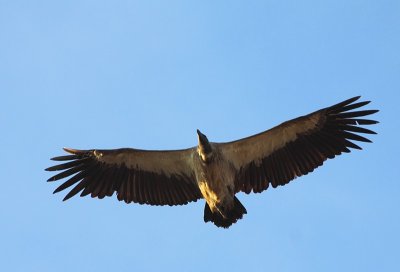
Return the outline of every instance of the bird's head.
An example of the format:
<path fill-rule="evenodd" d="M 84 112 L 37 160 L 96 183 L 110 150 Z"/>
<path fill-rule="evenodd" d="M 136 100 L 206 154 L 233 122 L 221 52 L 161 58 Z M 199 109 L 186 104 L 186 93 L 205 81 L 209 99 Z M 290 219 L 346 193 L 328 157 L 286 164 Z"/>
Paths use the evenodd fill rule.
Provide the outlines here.
<path fill-rule="evenodd" d="M 198 140 L 198 146 L 197 150 L 201 160 L 205 163 L 209 163 L 211 161 L 213 154 L 212 146 L 210 144 L 206 136 L 207 135 L 202 134 L 197 128 Z"/>

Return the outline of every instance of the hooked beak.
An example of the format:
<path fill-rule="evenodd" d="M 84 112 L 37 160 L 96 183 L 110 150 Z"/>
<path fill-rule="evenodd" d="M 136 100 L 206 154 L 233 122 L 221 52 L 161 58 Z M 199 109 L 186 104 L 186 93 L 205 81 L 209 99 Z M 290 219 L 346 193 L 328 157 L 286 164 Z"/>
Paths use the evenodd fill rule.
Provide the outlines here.
<path fill-rule="evenodd" d="M 203 134 L 201 133 L 199 129 L 197 129 L 198 139 L 200 144 L 205 145 L 209 142 L 208 141 L 207 137 Z"/>
<path fill-rule="evenodd" d="M 202 134 L 197 128 L 198 139 L 199 143 L 198 144 L 198 148 L 197 150 L 201 159 L 204 163 L 209 163 L 212 159 L 213 155 L 211 146 L 206 136 L 207 135 Z"/>

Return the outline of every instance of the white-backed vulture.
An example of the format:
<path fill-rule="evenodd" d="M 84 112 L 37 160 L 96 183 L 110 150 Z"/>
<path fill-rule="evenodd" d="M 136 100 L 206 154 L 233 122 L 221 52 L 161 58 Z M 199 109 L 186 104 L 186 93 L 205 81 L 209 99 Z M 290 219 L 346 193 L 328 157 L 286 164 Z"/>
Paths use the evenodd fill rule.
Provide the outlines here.
<path fill-rule="evenodd" d="M 269 130 L 240 140 L 224 143 L 209 142 L 206 136 L 197 129 L 198 145 L 189 149 L 165 151 L 155 151 L 126 148 L 110 150 L 95 149 L 89 150 L 63 149 L 71 155 L 55 157 L 51 160 L 64 162 L 46 169 L 48 171 L 63 171 L 51 177 L 48 181 L 55 181 L 70 177 L 53 192 L 56 193 L 75 185 L 64 198 L 64 201 L 79 193 L 83 196 L 90 195 L 101 199 L 115 193 L 119 201 L 153 205 L 182 205 L 203 198 L 205 199 L 204 222 L 212 221 L 216 226 L 227 228 L 248 213 L 235 194 L 241 191 L 248 194 L 251 192 L 260 193 L 268 188 L 286 184 L 295 178 L 311 172 L 325 161 L 343 153 L 348 153 L 352 149 L 362 149 L 353 141 L 372 142 L 359 134 L 377 134 L 361 125 L 372 125 L 379 122 L 362 118 L 375 113 L 379 110 L 355 110 L 370 102 L 356 102 L 360 97 L 358 96 L 298 118 L 283 123 Z"/>

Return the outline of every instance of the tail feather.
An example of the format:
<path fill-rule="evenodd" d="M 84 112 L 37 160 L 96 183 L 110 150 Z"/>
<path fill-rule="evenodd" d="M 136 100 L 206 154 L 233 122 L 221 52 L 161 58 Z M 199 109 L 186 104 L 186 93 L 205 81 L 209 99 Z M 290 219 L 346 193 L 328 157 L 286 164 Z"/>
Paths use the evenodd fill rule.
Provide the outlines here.
<path fill-rule="evenodd" d="M 239 200 L 235 197 L 234 198 L 234 205 L 232 209 L 228 211 L 226 211 L 225 217 L 221 215 L 221 213 L 217 211 L 213 213 L 207 203 L 205 204 L 204 215 L 204 221 L 207 222 L 211 221 L 212 222 L 217 226 L 219 227 L 228 228 L 233 224 L 243 217 L 243 214 L 247 214 L 247 212 L 245 208 Z"/>

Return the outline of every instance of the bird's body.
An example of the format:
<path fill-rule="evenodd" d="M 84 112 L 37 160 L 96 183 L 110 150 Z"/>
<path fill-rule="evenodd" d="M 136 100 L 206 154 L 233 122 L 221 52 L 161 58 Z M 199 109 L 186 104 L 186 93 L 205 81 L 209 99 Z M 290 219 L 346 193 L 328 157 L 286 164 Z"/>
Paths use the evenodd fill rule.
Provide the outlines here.
<path fill-rule="evenodd" d="M 210 153 L 207 160 L 203 159 L 208 157 L 202 152 L 201 148 L 197 148 L 198 156 L 193 156 L 194 160 L 193 164 L 197 182 L 201 193 L 206 202 L 205 213 L 205 221 L 212 221 L 216 215 L 218 217 L 214 220 L 220 220 L 222 225 L 226 221 L 225 223 L 233 223 L 240 219 L 246 211 L 245 209 L 240 207 L 235 216 L 230 213 L 239 207 L 234 206 L 239 201 L 235 197 L 235 176 L 236 170 L 234 166 L 230 163 L 229 159 L 225 158 L 217 144 L 210 143 Z M 199 135 L 199 145 L 205 144 L 200 139 L 205 136 L 198 131 Z"/>
<path fill-rule="evenodd" d="M 219 207 L 223 206 L 228 208 L 232 206 L 234 194 L 234 177 L 235 170 L 231 164 L 227 160 L 223 158 L 219 151 L 220 150 L 215 150 L 215 155 L 213 160 L 206 164 L 196 158 L 195 167 L 194 167 L 199 188 L 203 196 L 210 208 L 213 212 L 222 209 Z"/>
<path fill-rule="evenodd" d="M 358 118 L 378 112 L 376 110 L 350 111 L 370 103 L 369 101 L 354 103 L 360 97 L 355 97 L 335 105 L 289 121 L 259 134 L 236 141 L 225 143 L 217 143 L 209 142 L 206 136 L 198 131 L 198 146 L 189 149 L 169 151 L 150 151 L 128 148 L 109 150 L 83 150 L 65 149 L 70 155 L 56 157 L 52 160 L 69 162 L 47 168 L 48 171 L 65 170 L 50 178 L 49 182 L 72 176 L 54 191 L 58 192 L 74 185 L 76 186 L 66 195 L 65 200 L 81 192 L 81 196 L 89 195 L 100 198 L 117 193 L 117 198 L 127 203 L 134 202 L 141 204 L 160 205 L 180 205 L 203 198 L 206 202 L 204 212 L 204 222 L 212 221 L 217 226 L 227 228 L 241 218 L 247 211 L 234 194 L 241 191 L 247 193 L 253 192 L 257 193 L 266 190 L 270 185 L 274 188 L 280 185 L 284 185 L 297 177 L 311 172 L 329 158 L 333 158 L 337 155 L 350 152 L 349 148 L 362 149 L 351 141 L 371 142 L 357 133 L 376 134 L 372 131 L 359 126 L 377 124 L 377 121 Z"/>

